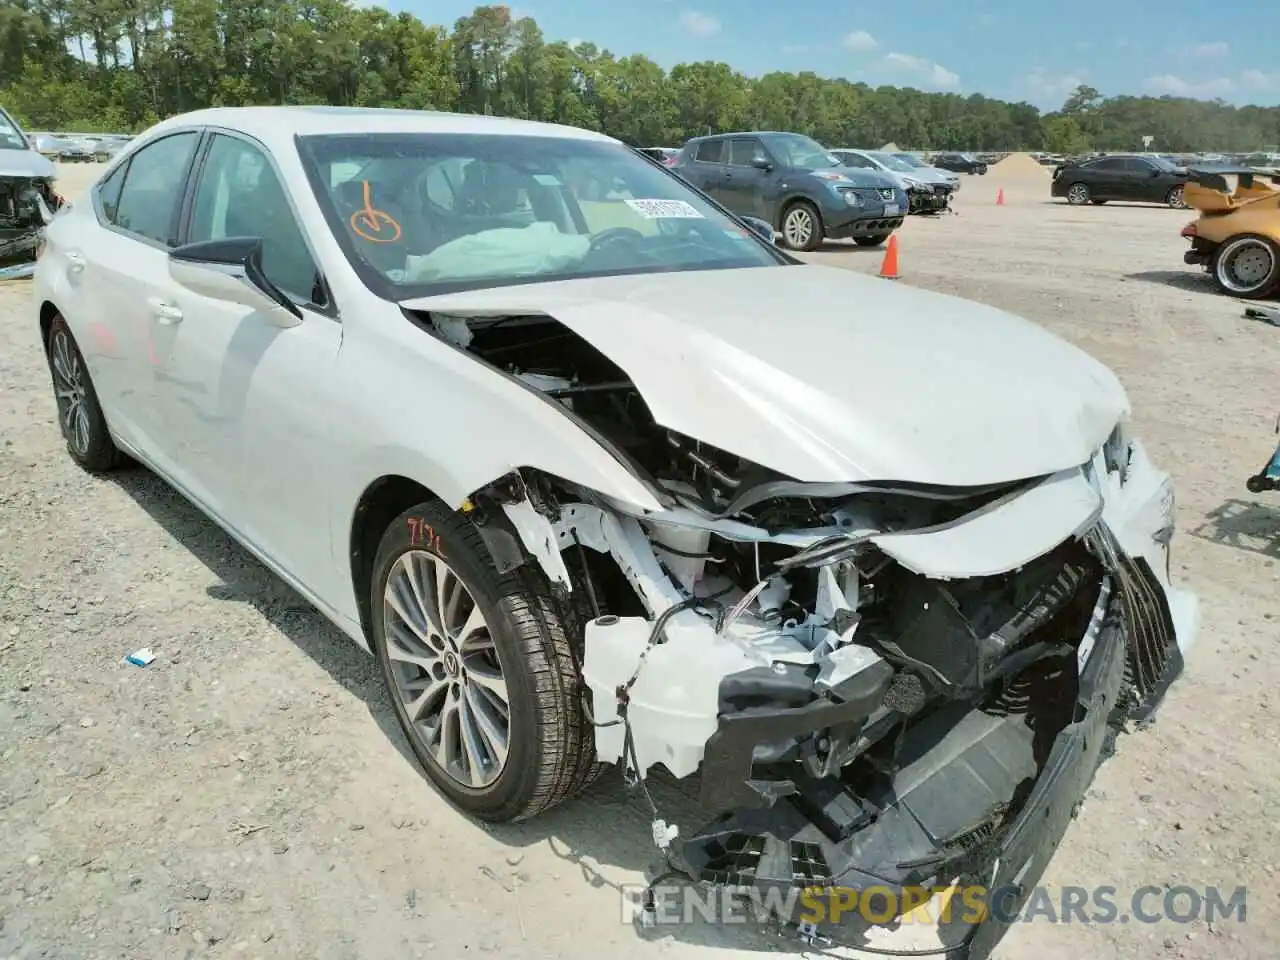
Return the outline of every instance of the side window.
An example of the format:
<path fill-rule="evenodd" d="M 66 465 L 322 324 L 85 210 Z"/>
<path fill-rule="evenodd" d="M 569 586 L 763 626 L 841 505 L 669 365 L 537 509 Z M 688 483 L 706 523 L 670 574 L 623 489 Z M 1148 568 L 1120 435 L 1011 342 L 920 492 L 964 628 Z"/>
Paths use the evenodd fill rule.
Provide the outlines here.
<path fill-rule="evenodd" d="M 1149 175 L 1152 170 L 1156 167 L 1144 158 L 1126 158 L 1124 162 L 1125 169 L 1131 172 Z"/>
<path fill-rule="evenodd" d="M 841 154 L 841 158 L 845 166 L 866 169 L 874 166 L 869 160 L 860 155 L 852 153 Z"/>
<path fill-rule="evenodd" d="M 121 191 L 129 164 L 127 160 L 98 185 L 97 190 L 98 199 L 103 216 L 109 223 L 116 224 L 118 205 Z"/>
<path fill-rule="evenodd" d="M 259 147 L 235 137 L 214 135 L 197 186 L 188 240 L 194 242 L 237 237 L 257 237 L 263 240 L 263 272 L 277 287 L 301 300 L 321 303 L 324 299 L 318 271 L 278 176 Z"/>
<path fill-rule="evenodd" d="M 724 151 L 724 141 L 717 139 L 702 142 L 699 146 L 696 157 L 697 161 L 717 164 L 725 162 Z"/>
<path fill-rule="evenodd" d="M 176 216 L 183 192 L 186 173 L 198 141 L 198 134 L 193 131 L 168 136 L 142 148 L 129 161 L 111 220 L 118 227 L 169 246 L 175 243 Z"/>
<path fill-rule="evenodd" d="M 750 138 L 739 138 L 731 141 L 730 156 L 729 163 L 734 166 L 751 166 L 756 159 L 767 159 L 762 146 L 757 140 Z"/>
<path fill-rule="evenodd" d="M 454 158 L 450 158 L 431 166 L 424 175 L 422 187 L 431 203 L 446 210 L 454 210 L 464 173 L 465 161 Z"/>

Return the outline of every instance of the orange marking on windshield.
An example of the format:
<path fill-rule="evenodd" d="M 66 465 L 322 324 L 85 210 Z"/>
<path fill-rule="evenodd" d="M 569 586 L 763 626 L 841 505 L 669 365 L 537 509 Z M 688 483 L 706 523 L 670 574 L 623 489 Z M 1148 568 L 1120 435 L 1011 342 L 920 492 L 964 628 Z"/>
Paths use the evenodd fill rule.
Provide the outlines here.
<path fill-rule="evenodd" d="M 371 187 L 369 181 L 363 181 L 364 207 L 351 215 L 349 222 L 352 229 L 361 238 L 374 243 L 393 243 L 399 240 L 402 234 L 400 224 L 388 213 L 372 206 Z"/>

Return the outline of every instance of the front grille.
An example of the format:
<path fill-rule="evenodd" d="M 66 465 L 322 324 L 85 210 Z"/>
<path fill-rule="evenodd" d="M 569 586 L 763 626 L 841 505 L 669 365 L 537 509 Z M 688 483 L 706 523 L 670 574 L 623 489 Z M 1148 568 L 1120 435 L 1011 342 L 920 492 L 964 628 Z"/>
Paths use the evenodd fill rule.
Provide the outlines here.
<path fill-rule="evenodd" d="M 1105 524 L 1099 523 L 1089 535 L 1088 542 L 1113 574 L 1125 621 L 1127 653 L 1126 664 L 1126 685 L 1129 702 L 1124 705 L 1126 712 L 1137 720 L 1146 719 L 1158 705 L 1171 680 L 1180 672 L 1181 658 L 1171 612 L 1162 586 L 1144 557 L 1130 558 L 1126 556 Z"/>
<path fill-rule="evenodd" d="M 895 196 L 895 190 L 892 188 L 879 188 L 878 193 L 881 199 L 885 201 L 892 201 Z"/>

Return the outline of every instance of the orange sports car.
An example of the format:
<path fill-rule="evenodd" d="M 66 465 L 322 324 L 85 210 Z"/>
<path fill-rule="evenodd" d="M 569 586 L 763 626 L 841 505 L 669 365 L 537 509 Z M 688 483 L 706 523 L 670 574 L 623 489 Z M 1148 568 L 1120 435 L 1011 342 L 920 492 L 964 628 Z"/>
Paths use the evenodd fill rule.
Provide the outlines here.
<path fill-rule="evenodd" d="M 1184 189 L 1184 203 L 1200 212 L 1200 217 L 1182 229 L 1181 235 L 1191 240 L 1191 248 L 1184 256 L 1185 263 L 1204 266 L 1222 291 L 1233 296 L 1250 299 L 1265 298 L 1280 290 L 1280 175 L 1245 167 L 1195 171 Z M 1233 189 L 1228 178 L 1238 181 Z"/>

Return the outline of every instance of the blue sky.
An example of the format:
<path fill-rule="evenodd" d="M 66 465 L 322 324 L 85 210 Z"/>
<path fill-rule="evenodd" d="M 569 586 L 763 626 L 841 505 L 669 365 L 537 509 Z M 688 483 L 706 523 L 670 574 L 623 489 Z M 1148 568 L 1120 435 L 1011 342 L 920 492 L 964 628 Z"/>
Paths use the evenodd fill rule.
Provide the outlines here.
<path fill-rule="evenodd" d="M 983 94 L 1056 109 L 1076 85 L 1087 82 L 1106 94 L 1171 94 L 1224 99 L 1233 103 L 1280 104 L 1280 33 L 1273 0 L 1075 0 L 1067 4 L 1032 0 L 910 0 L 904 3 L 831 0 L 813 4 L 768 0 L 512 0 L 514 14 L 534 16 L 549 40 L 588 40 L 619 55 L 643 53 L 667 68 L 680 61 L 719 59 L 752 76 L 775 70 L 804 70 L 860 81 Z M 427 22 L 450 25 L 477 5 L 464 0 L 380 0 L 393 10 L 409 10 Z"/>

